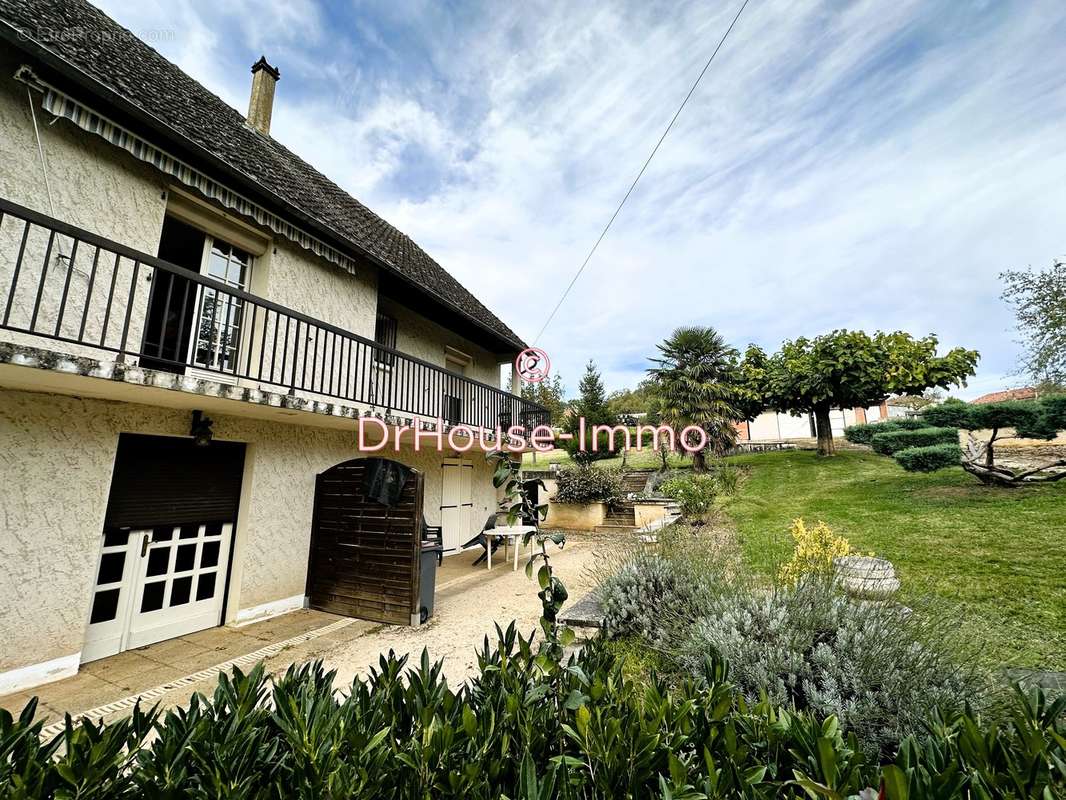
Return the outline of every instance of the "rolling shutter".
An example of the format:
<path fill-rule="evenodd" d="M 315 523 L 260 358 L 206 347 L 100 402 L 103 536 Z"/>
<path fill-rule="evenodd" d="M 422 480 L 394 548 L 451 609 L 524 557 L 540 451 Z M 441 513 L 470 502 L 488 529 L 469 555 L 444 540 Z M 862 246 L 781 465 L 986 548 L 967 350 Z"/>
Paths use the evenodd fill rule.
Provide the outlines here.
<path fill-rule="evenodd" d="M 191 439 L 130 434 L 120 434 L 106 517 L 107 527 L 143 527 L 212 521 L 231 521 L 236 518 L 243 473 L 245 444 L 213 441 L 206 447 L 196 446 Z"/>

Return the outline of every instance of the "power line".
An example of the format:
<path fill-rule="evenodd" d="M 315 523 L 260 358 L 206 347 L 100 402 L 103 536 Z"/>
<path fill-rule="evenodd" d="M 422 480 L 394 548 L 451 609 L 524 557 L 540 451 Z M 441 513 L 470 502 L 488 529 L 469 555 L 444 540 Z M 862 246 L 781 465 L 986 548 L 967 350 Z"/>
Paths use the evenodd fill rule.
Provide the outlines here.
<path fill-rule="evenodd" d="M 709 68 L 748 4 L 749 0 L 744 0 L 738 11 L 664 131 L 627 191 L 574 276 L 564 291 L 561 297 L 535 338 L 533 344 L 537 343 L 583 272 L 639 181 Z"/>

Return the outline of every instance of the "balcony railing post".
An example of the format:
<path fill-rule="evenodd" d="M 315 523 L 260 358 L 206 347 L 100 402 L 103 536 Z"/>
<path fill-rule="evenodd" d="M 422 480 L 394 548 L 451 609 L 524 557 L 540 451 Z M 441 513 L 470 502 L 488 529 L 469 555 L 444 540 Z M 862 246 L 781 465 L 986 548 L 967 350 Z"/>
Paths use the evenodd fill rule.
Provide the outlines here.
<path fill-rule="evenodd" d="M 0 224 L 15 219 L 24 223 L 15 253 L 0 253 L 0 265 L 10 277 L 0 328 L 100 350 L 120 361 L 132 356 L 178 370 L 193 368 L 229 378 L 256 380 L 295 392 L 312 391 L 351 402 L 383 408 L 386 414 L 400 413 L 491 430 L 506 417 L 510 422 L 544 424 L 548 411 L 499 389 L 284 307 L 260 297 L 0 198 Z M 95 248 L 83 298 L 70 286 L 78 255 L 87 245 Z M 26 263 L 31 226 L 48 233 L 44 263 Z M 65 277 L 54 276 L 51 261 L 58 242 L 72 241 Z M 134 307 L 139 304 L 138 279 L 147 270 L 153 285 L 134 320 Z M 19 291 L 34 298 L 30 314 L 14 313 Z M 62 291 L 55 311 L 45 289 L 50 278 Z M 119 274 L 127 262 L 131 265 L 130 284 L 119 289 Z M 122 315 L 120 335 L 111 337 L 112 316 Z M 103 314 L 89 314 L 95 298 Z M 258 347 L 258 367 L 253 371 L 253 348 Z M 110 279 L 100 273 L 112 259 Z M 64 335 L 64 321 L 78 330 Z M 181 303 L 173 291 L 181 282 Z M 129 337 L 138 325 L 142 335 Z M 238 328 L 238 335 L 231 338 L 231 328 Z M 204 348 L 204 363 L 197 363 Z M 167 286 L 159 283 L 167 275 Z"/>

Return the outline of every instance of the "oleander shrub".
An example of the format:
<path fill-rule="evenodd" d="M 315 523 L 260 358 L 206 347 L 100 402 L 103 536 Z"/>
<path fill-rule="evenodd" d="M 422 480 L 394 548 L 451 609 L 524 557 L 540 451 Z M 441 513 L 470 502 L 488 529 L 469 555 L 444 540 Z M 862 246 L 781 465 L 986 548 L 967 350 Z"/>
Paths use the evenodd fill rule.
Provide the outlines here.
<path fill-rule="evenodd" d="M 658 677 L 628 678 L 603 644 L 594 641 L 561 668 L 546 674 L 533 643 L 510 627 L 477 654 L 478 670 L 469 681 L 453 688 L 427 655 L 409 668 L 406 657 L 382 656 L 377 668 L 338 693 L 334 675 L 317 663 L 295 667 L 273 680 L 261 668 L 222 676 L 211 700 L 196 695 L 187 707 L 164 712 L 135 710 L 131 717 L 105 724 L 67 719 L 63 733 L 43 743 L 33 701 L 16 717 L 0 709 L 0 796 L 7 798 L 219 798 L 253 800 L 370 798 L 392 800 L 512 798 L 528 800 L 595 798 L 740 798 L 745 799 L 874 797 L 883 779 L 887 798 L 1054 798 L 1066 779 L 1066 700 L 1051 702 L 1042 692 L 1016 693 L 1010 718 L 989 721 L 967 710 L 931 714 L 924 735 L 906 739 L 883 767 L 866 757 L 853 732 L 839 719 L 777 705 L 762 697 L 751 703 L 730 680 L 728 664 L 709 652 L 695 677 L 670 685 Z"/>
<path fill-rule="evenodd" d="M 960 464 L 963 455 L 961 447 L 956 444 L 943 444 L 903 449 L 894 453 L 893 457 L 906 471 L 929 472 Z"/>
<path fill-rule="evenodd" d="M 621 495 L 621 473 L 616 469 L 602 468 L 588 465 L 560 470 L 557 475 L 557 490 L 554 500 L 560 503 L 574 503 L 609 502 Z"/>
<path fill-rule="evenodd" d="M 731 664 L 731 675 L 739 690 L 753 703 L 764 695 L 776 704 L 811 712 L 820 717 L 833 715 L 854 735 L 869 758 L 888 757 L 906 736 L 920 734 L 931 708 L 953 713 L 979 697 L 977 678 L 963 666 L 952 645 L 960 639 L 951 633 L 946 620 L 929 620 L 895 605 L 858 601 L 835 589 L 829 580 L 808 579 L 793 586 L 720 593 L 713 607 L 700 612 L 678 650 L 678 662 L 689 674 L 698 674 L 705 656 L 711 652 Z"/>
<path fill-rule="evenodd" d="M 871 444 L 874 451 L 883 455 L 890 455 L 901 450 L 917 447 L 926 447 L 944 444 L 958 444 L 959 436 L 957 428 L 925 427 L 920 429 L 895 431 L 879 433 L 872 437 Z"/>

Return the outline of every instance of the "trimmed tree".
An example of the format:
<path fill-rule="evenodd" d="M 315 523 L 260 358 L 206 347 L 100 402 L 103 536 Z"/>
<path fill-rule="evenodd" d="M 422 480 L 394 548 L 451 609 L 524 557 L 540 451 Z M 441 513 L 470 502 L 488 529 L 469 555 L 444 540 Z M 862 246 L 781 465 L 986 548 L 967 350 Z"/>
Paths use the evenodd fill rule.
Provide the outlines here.
<path fill-rule="evenodd" d="M 1066 396 L 1052 396 L 1037 400 L 974 404 L 954 400 L 923 410 L 921 417 L 930 426 L 948 426 L 968 432 L 968 442 L 959 462 L 963 468 L 988 485 L 1013 486 L 1066 479 L 1066 457 L 1050 458 L 1022 468 L 1009 467 L 996 460 L 997 443 L 1007 439 L 1034 439 L 1051 440 L 1066 428 Z M 974 431 L 990 431 L 987 440 L 976 437 Z M 901 453 L 895 453 L 898 461 Z"/>
<path fill-rule="evenodd" d="M 658 348 L 661 356 L 650 360 L 658 366 L 647 370 L 655 382 L 659 403 L 658 411 L 663 421 L 673 426 L 678 436 L 688 426 L 698 426 L 707 433 L 708 449 L 720 455 L 735 445 L 737 434 L 735 423 L 743 415 L 737 404 L 738 351 L 728 345 L 720 334 L 711 327 L 679 327 Z M 698 472 L 706 471 L 706 453 L 702 450 L 693 453 L 693 469 Z"/>
<path fill-rule="evenodd" d="M 893 421 L 853 426 L 846 429 L 844 434 L 849 441 L 870 445 L 876 452 L 892 456 L 905 470 L 928 472 L 959 465 L 986 484 L 1002 486 L 1015 486 L 1066 479 L 1066 457 L 1051 458 L 1025 467 L 1010 467 L 996 460 L 996 443 L 1011 438 L 1051 440 L 1066 427 L 1066 395 L 1030 401 L 1011 401 L 983 404 L 969 404 L 954 399 L 925 409 L 918 420 L 908 420 L 906 425 Z M 960 429 L 969 432 L 969 441 L 965 449 L 959 446 Z M 977 439 L 973 431 L 989 431 L 988 439 Z"/>
<path fill-rule="evenodd" d="M 829 413 L 834 408 L 863 408 L 878 404 L 892 395 L 919 395 L 932 387 L 945 388 L 954 385 L 965 385 L 965 380 L 974 374 L 979 355 L 976 351 L 956 347 L 943 356 L 937 356 L 938 339 L 932 335 L 917 339 L 904 332 L 866 334 L 861 331 L 838 330 L 812 339 L 802 338 L 784 342 L 777 353 L 767 356 L 759 347 L 749 347 L 740 374 L 744 391 L 749 398 L 748 412 L 766 409 L 787 412 L 810 412 L 816 418 L 819 455 L 833 455 L 835 451 Z"/>

